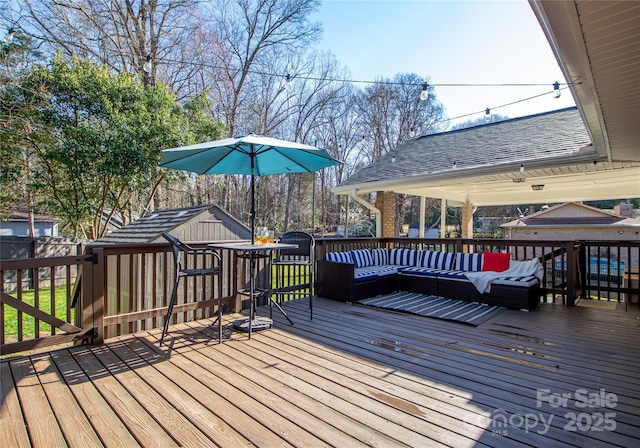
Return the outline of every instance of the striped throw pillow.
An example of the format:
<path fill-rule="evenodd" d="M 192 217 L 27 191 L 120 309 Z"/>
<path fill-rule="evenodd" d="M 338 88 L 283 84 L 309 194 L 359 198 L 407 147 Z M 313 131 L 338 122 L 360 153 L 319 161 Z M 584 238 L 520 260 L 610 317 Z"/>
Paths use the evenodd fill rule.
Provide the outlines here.
<path fill-rule="evenodd" d="M 372 251 L 373 263 L 374 266 L 381 266 L 388 265 L 389 263 L 389 257 L 387 249 L 373 249 Z"/>
<path fill-rule="evenodd" d="M 351 256 L 350 252 L 328 252 L 325 257 L 327 261 L 346 263 L 353 264 L 353 260 Z"/>
<path fill-rule="evenodd" d="M 454 264 L 455 258 L 455 254 L 446 252 L 434 251 L 425 251 L 424 258 L 421 266 L 435 269 L 448 270 L 452 270 Z"/>
<path fill-rule="evenodd" d="M 456 269 L 460 271 L 472 271 L 476 272 L 478 271 L 482 271 L 482 254 L 456 253 Z"/>
<path fill-rule="evenodd" d="M 373 259 L 372 255 L 371 250 L 367 249 L 363 249 L 359 250 L 351 250 L 350 253 L 356 268 L 368 267 L 373 265 Z"/>
<path fill-rule="evenodd" d="M 417 251 L 414 249 L 391 249 L 390 258 L 390 265 L 416 266 L 417 260 Z"/>

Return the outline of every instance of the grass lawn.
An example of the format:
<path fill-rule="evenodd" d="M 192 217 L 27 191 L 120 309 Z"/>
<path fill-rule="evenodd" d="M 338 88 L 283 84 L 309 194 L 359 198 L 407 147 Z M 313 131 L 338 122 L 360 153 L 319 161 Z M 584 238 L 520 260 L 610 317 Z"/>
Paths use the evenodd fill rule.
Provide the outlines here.
<path fill-rule="evenodd" d="M 18 315 L 18 311 L 12 307 L 4 304 L 4 321 L 5 343 L 9 343 L 18 341 L 19 328 Z M 60 319 L 67 321 L 67 289 L 66 285 L 62 285 L 55 288 L 54 293 L 55 316 Z M 36 318 L 21 312 L 22 330 L 22 340 L 35 339 L 36 323 Z M 51 314 L 51 299 L 52 293 L 50 288 L 43 288 L 39 290 L 37 307 L 44 312 Z M 22 293 L 22 300 L 29 305 L 35 306 L 35 290 L 24 290 Z M 45 323 L 39 322 L 39 327 L 40 337 L 51 334 L 51 326 Z M 71 310 L 71 320 L 73 322 L 74 310 Z M 17 298 L 17 292 L 9 294 Z"/>

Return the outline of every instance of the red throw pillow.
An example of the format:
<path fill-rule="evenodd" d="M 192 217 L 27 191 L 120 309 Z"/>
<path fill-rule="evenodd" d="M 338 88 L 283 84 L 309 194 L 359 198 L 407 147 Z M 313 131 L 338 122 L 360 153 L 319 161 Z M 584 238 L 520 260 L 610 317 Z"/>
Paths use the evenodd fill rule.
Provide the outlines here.
<path fill-rule="evenodd" d="M 482 271 L 490 271 L 503 272 L 509 268 L 510 255 L 509 253 L 505 253 L 483 252 L 483 262 Z"/>

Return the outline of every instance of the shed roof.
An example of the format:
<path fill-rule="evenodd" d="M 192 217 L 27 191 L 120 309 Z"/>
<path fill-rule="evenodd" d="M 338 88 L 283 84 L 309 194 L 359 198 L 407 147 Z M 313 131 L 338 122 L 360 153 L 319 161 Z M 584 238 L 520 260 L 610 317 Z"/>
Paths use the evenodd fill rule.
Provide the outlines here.
<path fill-rule="evenodd" d="M 93 244 L 114 244 L 147 243 L 164 241 L 161 234 L 165 232 L 170 233 L 179 227 L 205 220 L 209 222 L 217 222 L 221 225 L 235 229 L 239 229 L 241 238 L 251 238 L 251 233 L 249 228 L 227 212 L 218 205 L 203 205 L 192 207 L 155 211 L 97 240 Z"/>

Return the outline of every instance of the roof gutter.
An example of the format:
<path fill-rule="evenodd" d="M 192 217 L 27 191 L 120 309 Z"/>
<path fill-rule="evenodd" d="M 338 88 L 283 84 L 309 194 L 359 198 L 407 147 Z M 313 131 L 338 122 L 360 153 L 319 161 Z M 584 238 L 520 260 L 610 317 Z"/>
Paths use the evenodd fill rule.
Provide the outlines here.
<path fill-rule="evenodd" d="M 485 165 L 434 172 L 401 178 L 381 180 L 341 186 L 341 184 L 330 189 L 333 194 L 343 195 L 350 194 L 351 191 L 362 190 L 366 193 L 381 190 L 391 191 L 396 188 L 423 182 L 433 182 L 443 180 L 463 179 L 477 176 L 501 174 L 518 173 L 522 164 L 526 165 L 527 171 L 549 168 L 583 164 L 587 163 L 592 164 L 597 154 L 593 147 L 587 146 L 579 149 L 577 153 L 553 158 L 525 159 L 493 165 Z"/>
<path fill-rule="evenodd" d="M 358 195 L 356 189 L 352 189 L 351 193 L 351 197 L 357 202 L 369 210 L 375 213 L 376 217 L 376 237 L 379 238 L 382 236 L 382 215 L 380 210 L 375 207 Z"/>

